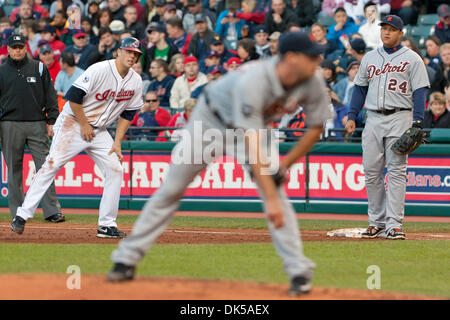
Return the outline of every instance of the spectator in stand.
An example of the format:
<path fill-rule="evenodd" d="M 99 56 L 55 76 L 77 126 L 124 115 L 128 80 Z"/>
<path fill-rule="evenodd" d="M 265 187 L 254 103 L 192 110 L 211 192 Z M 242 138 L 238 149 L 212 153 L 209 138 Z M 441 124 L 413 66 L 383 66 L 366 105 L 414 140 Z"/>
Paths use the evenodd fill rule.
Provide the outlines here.
<path fill-rule="evenodd" d="M 349 39 L 350 36 L 355 33 L 359 31 L 359 26 L 350 20 L 347 15 L 345 9 L 341 8 L 337 8 L 334 14 L 334 19 L 336 23 L 330 26 L 328 30 L 328 33 L 326 37 L 328 40 L 337 41 L 339 49 L 348 49 L 350 44 Z"/>
<path fill-rule="evenodd" d="M 287 30 L 287 25 L 292 22 L 297 24 L 298 20 L 296 14 L 292 10 L 288 10 L 284 1 L 282 0 L 272 0 L 271 9 L 267 14 L 265 18 L 265 27 L 269 34 L 271 34 L 276 31 L 282 33 Z"/>
<path fill-rule="evenodd" d="M 19 9 L 16 18 L 13 22 L 14 27 L 18 29 L 25 21 L 35 20 L 39 17 L 37 17 L 33 14 L 31 5 L 27 3 L 22 3 L 19 7 Z"/>
<path fill-rule="evenodd" d="M 57 35 L 56 32 L 56 27 L 53 26 L 49 24 L 48 24 L 42 29 L 41 34 L 42 41 L 43 40 L 47 40 L 53 51 L 55 55 L 56 60 L 59 56 L 64 50 L 66 46 L 63 42 L 59 40 Z M 36 52 L 35 56 L 38 56 L 38 53 Z"/>
<path fill-rule="evenodd" d="M 190 98 L 184 102 L 183 107 L 183 111 L 177 113 L 171 118 L 167 124 L 167 127 L 179 128 L 175 130 L 166 131 L 166 134 L 170 136 L 172 141 L 178 141 L 182 134 L 182 130 L 186 125 L 192 112 L 192 111 L 196 104 L 197 100 Z"/>
<path fill-rule="evenodd" d="M 323 46 L 324 46 L 324 57 L 328 56 L 334 52 L 339 49 L 337 41 L 333 40 L 328 40 L 326 37 L 327 33 L 325 27 L 318 23 L 314 23 L 311 28 L 311 32 L 313 36 L 315 41 Z"/>
<path fill-rule="evenodd" d="M 73 29 L 72 32 L 72 40 L 74 44 L 70 46 L 66 47 L 66 49 L 62 52 L 69 52 L 73 55 L 76 66 L 82 70 L 86 70 L 93 62 L 93 60 L 90 60 L 92 52 L 96 51 L 96 47 L 87 41 L 87 35 L 84 29 Z"/>
<path fill-rule="evenodd" d="M 308 27 L 312 25 L 316 19 L 315 18 L 315 12 L 316 14 L 314 7 L 313 0 L 292 0 L 291 3 L 294 10 L 296 14 L 298 19 L 297 22 L 300 27 Z"/>
<path fill-rule="evenodd" d="M 275 56 L 278 55 L 279 51 L 279 38 L 281 34 L 280 32 L 276 31 L 269 36 L 270 50 L 271 56 Z"/>
<path fill-rule="evenodd" d="M 186 57 L 184 62 L 185 66 L 185 73 L 181 76 L 176 79 L 171 90 L 170 105 L 171 108 L 177 110 L 183 108 L 185 101 L 190 98 L 192 92 L 198 87 L 206 83 L 207 83 L 207 77 L 203 73 L 199 72 L 199 66 L 197 58 L 193 56 Z"/>
<path fill-rule="evenodd" d="M 240 38 L 241 40 L 243 36 L 241 31 L 245 24 L 245 21 L 240 19 L 236 17 L 236 13 L 240 10 L 240 4 L 238 0 L 226 0 L 226 9 L 219 14 L 215 28 L 216 34 L 225 39 L 225 47 L 230 50 L 237 50 L 237 43 Z"/>
<path fill-rule="evenodd" d="M 336 67 L 332 60 L 323 60 L 321 64 L 321 66 L 323 74 L 324 79 L 329 87 L 333 87 L 336 83 L 337 74 L 336 71 Z"/>
<path fill-rule="evenodd" d="M 209 83 L 218 79 L 227 72 L 220 66 L 215 65 L 208 68 L 206 71 L 207 78 Z M 192 96 L 194 93 L 190 96 L 192 97 Z M 207 84 L 203 85 L 206 86 L 206 85 Z M 199 89 L 198 87 L 197 89 Z"/>
<path fill-rule="evenodd" d="M 350 102 L 350 100 L 353 90 L 354 84 L 354 80 L 358 71 L 360 65 L 360 61 L 354 60 L 349 63 L 346 71 L 347 75 L 346 77 L 340 80 L 331 88 L 337 95 L 339 101 L 348 106 Z"/>
<path fill-rule="evenodd" d="M 366 21 L 360 27 L 358 32 L 363 38 L 367 46 L 371 49 L 375 49 L 381 47 L 382 43 L 380 35 L 381 26 L 379 25 L 380 21 L 380 16 L 376 4 L 369 0 L 364 6 L 364 14 Z"/>
<path fill-rule="evenodd" d="M 133 119 L 130 123 L 130 126 L 135 127 L 166 127 L 170 119 L 170 113 L 166 110 L 159 106 L 159 102 L 158 95 L 153 91 L 148 91 L 144 97 L 144 104 L 140 111 L 136 113 Z M 146 129 L 136 130 L 131 129 L 133 135 L 137 137 L 136 140 L 145 140 L 154 141 L 157 137 L 160 131 L 156 130 Z"/>
<path fill-rule="evenodd" d="M 125 21 L 125 28 L 131 31 L 132 36 L 140 40 L 145 39 L 146 37 L 145 31 L 145 27 L 138 19 L 138 13 L 136 7 L 132 5 L 128 5 L 125 9 L 124 15 Z"/>
<path fill-rule="evenodd" d="M 192 35 L 194 35 L 198 30 L 196 24 L 196 17 L 200 15 L 205 15 L 205 21 L 209 30 L 214 30 L 216 23 L 216 17 L 214 13 L 207 9 L 203 8 L 202 1 L 200 0 L 187 0 L 187 4 L 188 10 L 184 15 L 183 20 L 183 26 L 185 31 Z"/>
<path fill-rule="evenodd" d="M 115 41 L 120 41 L 120 35 L 125 29 L 125 23 L 120 20 L 114 20 L 110 23 L 109 28 L 111 30 L 113 37 Z"/>
<path fill-rule="evenodd" d="M 173 86 L 175 79 L 173 75 L 169 74 L 169 70 L 167 62 L 160 59 L 156 59 L 151 62 L 150 71 L 151 76 L 154 80 L 149 84 L 147 91 L 153 91 L 157 93 L 159 101 L 159 105 L 169 110 L 170 106 L 170 98 L 171 90 Z"/>
<path fill-rule="evenodd" d="M 450 85 L 448 86 L 447 86 L 445 90 L 446 102 L 447 109 L 450 111 Z"/>
<path fill-rule="evenodd" d="M 72 85 L 75 80 L 82 74 L 84 70 L 76 66 L 74 56 L 71 52 L 65 51 L 60 55 L 59 62 L 61 70 L 56 77 L 55 84 L 56 93 L 59 97 L 63 98 Z"/>
<path fill-rule="evenodd" d="M 440 55 L 442 61 L 436 73 L 434 80 L 431 84 L 431 92 L 438 91 L 444 93 L 444 89 L 450 84 L 450 43 L 446 43 L 441 46 L 440 51 Z"/>
<path fill-rule="evenodd" d="M 435 31 L 434 35 L 438 37 L 441 41 L 443 43 L 445 43 L 450 42 L 450 6 L 447 4 L 443 4 L 438 7 L 437 12 L 439 18 L 439 22 L 435 25 Z"/>
<path fill-rule="evenodd" d="M 210 46 L 215 36 L 215 33 L 207 27 L 207 17 L 203 14 L 199 14 L 195 16 L 195 27 L 197 31 L 192 37 L 192 38 L 188 45 L 187 54 L 195 56 L 199 60 L 203 60 L 210 48 Z"/>
<path fill-rule="evenodd" d="M 348 17 L 352 19 L 355 24 L 359 26 L 363 23 L 365 19 L 364 14 L 364 0 L 345 0 L 343 8 L 344 8 L 346 12 Z"/>
<path fill-rule="evenodd" d="M 144 10 L 144 8 L 142 4 L 141 4 L 139 0 L 121 0 L 125 8 L 130 5 L 134 6 L 136 9 L 137 17 L 137 21 L 141 21 Z"/>
<path fill-rule="evenodd" d="M 437 71 L 439 67 L 439 65 L 442 61 L 439 53 L 440 47 L 442 44 L 438 37 L 434 36 L 429 36 L 426 41 L 425 44 L 426 50 L 426 54 L 424 58 L 423 58 L 425 65 L 430 67 Z"/>
<path fill-rule="evenodd" d="M 49 17 L 49 13 L 46 8 L 37 3 L 36 4 L 34 0 L 21 0 L 21 4 L 28 4 L 30 7 L 31 5 L 32 17 L 33 15 L 35 19 L 45 18 L 43 17 Z M 17 7 L 11 12 L 9 19 L 14 23 L 17 20 L 19 16 L 19 12 L 21 5 Z"/>
<path fill-rule="evenodd" d="M 0 20 L 0 33 L 1 33 L 6 29 L 13 29 L 14 27 L 12 23 L 8 17 L 1 17 Z"/>
<path fill-rule="evenodd" d="M 166 21 L 172 18 L 177 18 L 175 17 L 181 18 L 182 14 L 178 15 L 178 11 L 175 4 L 168 4 L 166 8 L 166 10 L 163 17 L 164 22 L 168 22 Z"/>
<path fill-rule="evenodd" d="M 238 69 L 241 64 L 241 62 L 240 58 L 236 57 L 231 57 L 227 62 L 226 67 L 226 71 L 229 72 L 233 71 L 237 69 Z"/>
<path fill-rule="evenodd" d="M 88 0 L 87 4 L 85 7 L 85 12 L 84 18 L 90 19 L 89 20 L 93 26 L 97 20 L 100 9 L 99 2 L 100 4 L 100 0 Z"/>
<path fill-rule="evenodd" d="M 150 84 L 150 78 L 147 74 L 143 72 L 142 62 L 139 60 L 133 65 L 132 69 L 141 76 L 142 82 L 142 93 L 143 97 L 144 97 Z"/>
<path fill-rule="evenodd" d="M 112 20 L 121 20 L 122 22 L 126 22 L 125 21 L 124 15 L 125 9 L 121 4 L 119 0 L 107 0 L 106 3 L 112 14 Z"/>
<path fill-rule="evenodd" d="M 174 17 L 166 20 L 166 28 L 169 41 L 173 43 L 178 49 L 179 52 L 186 55 L 189 44 L 192 37 L 191 35 L 184 31 L 182 21 L 179 17 Z"/>
<path fill-rule="evenodd" d="M 250 61 L 259 59 L 259 55 L 256 53 L 255 42 L 251 39 L 245 38 L 247 39 L 243 39 L 239 40 L 238 44 L 238 48 L 237 53 L 238 51 L 238 57 L 241 58 L 242 64 Z"/>
<path fill-rule="evenodd" d="M 169 69 L 170 73 L 171 74 L 177 78 L 184 74 L 184 62 L 185 56 L 184 58 L 183 54 L 178 53 L 173 56 L 169 65 Z"/>
<path fill-rule="evenodd" d="M 344 5 L 345 0 L 323 0 L 321 6 L 321 10 L 318 14 L 319 18 L 321 15 L 322 17 L 329 16 L 333 16 L 336 9 L 340 7 L 343 7 Z"/>
<path fill-rule="evenodd" d="M 263 25 L 262 27 L 257 28 L 255 32 L 254 39 L 255 37 L 255 46 L 256 52 L 259 56 L 261 58 L 266 58 L 270 57 L 270 46 L 269 41 L 268 39 L 269 35 Z"/>
<path fill-rule="evenodd" d="M 27 38 L 27 41 L 31 52 L 36 52 L 38 45 L 38 44 L 41 39 L 40 28 L 37 22 L 33 20 L 29 21 L 26 21 L 22 26 L 22 32 L 23 36 Z M 4 30 L 0 30 L 1 33 Z"/>
<path fill-rule="evenodd" d="M 402 20 L 404 24 L 404 25 L 413 24 L 417 21 L 418 13 L 418 9 L 417 11 L 418 6 L 415 0 L 391 0 L 390 3 L 391 11 L 390 9 L 390 14 L 399 16 Z"/>
<path fill-rule="evenodd" d="M 249 27 L 249 32 L 248 37 L 252 38 L 255 34 L 255 31 L 264 25 L 265 18 L 266 14 L 264 12 L 260 12 L 256 9 L 258 0 L 243 0 L 241 3 L 241 11 L 243 12 L 237 11 L 235 16 L 240 19 L 245 21 L 247 26 Z"/>
<path fill-rule="evenodd" d="M 113 59 L 115 55 L 115 52 L 119 46 L 119 42 L 114 39 L 112 32 L 108 27 L 102 27 L 99 31 L 99 43 L 95 50 L 92 51 L 88 58 L 89 64 L 93 64 L 101 61 Z"/>
<path fill-rule="evenodd" d="M 350 48 L 344 51 L 338 50 L 332 55 L 327 56 L 327 59 L 333 61 L 336 67 L 337 77 L 338 80 L 342 79 L 345 74 L 346 76 L 346 70 L 350 62 L 354 60 L 361 61 L 366 52 L 366 45 L 363 39 L 355 34 L 350 42 Z"/>
<path fill-rule="evenodd" d="M 47 68 L 50 74 L 52 81 L 55 82 L 57 76 L 61 69 L 59 62 L 54 53 L 53 50 L 49 44 L 43 44 L 39 49 L 39 58 L 44 64 Z"/>
<path fill-rule="evenodd" d="M 149 22 L 150 23 L 159 22 L 163 22 L 163 17 L 166 10 L 167 4 L 166 0 L 155 0 L 154 6 L 155 10 L 155 12 L 151 18 Z"/>
<path fill-rule="evenodd" d="M 100 10 L 97 16 L 97 20 L 95 22 L 93 29 L 97 36 L 99 36 L 99 32 L 101 28 L 106 27 L 110 28 L 109 27 L 110 24 L 113 20 L 113 16 L 108 7 L 100 9 Z"/>
<path fill-rule="evenodd" d="M 83 18 L 81 21 L 81 25 L 82 29 L 84 29 L 87 35 L 87 41 L 89 44 L 96 45 L 98 44 L 99 40 L 98 36 L 95 33 L 93 29 L 93 26 L 90 19 L 88 18 Z"/>
<path fill-rule="evenodd" d="M 168 63 L 171 61 L 172 56 L 179 52 L 176 46 L 172 44 L 167 42 L 166 37 L 166 31 L 165 26 L 161 23 L 151 23 L 147 30 L 149 34 L 149 38 L 152 45 L 145 53 L 144 58 L 144 71 L 148 72 L 151 62 L 156 59 L 161 59 Z"/>
<path fill-rule="evenodd" d="M 421 51 L 411 38 L 407 37 L 402 37 L 401 41 L 401 45 L 407 47 L 415 52 L 420 56 L 422 57 L 422 55 Z M 433 83 L 435 76 L 437 71 L 429 66 L 430 65 L 426 65 L 426 68 L 429 79 L 430 84 Z"/>
<path fill-rule="evenodd" d="M 51 25 L 55 26 L 57 35 L 66 46 L 71 45 L 73 44 L 69 28 L 69 23 L 68 18 L 66 13 L 60 10 L 56 12 L 52 22 Z"/>
<path fill-rule="evenodd" d="M 156 11 L 155 0 L 145 0 L 145 4 L 143 6 L 143 11 L 142 16 L 140 21 L 146 26 L 150 23 L 153 17 L 156 13 Z"/>
<path fill-rule="evenodd" d="M 423 123 L 423 128 L 445 128 L 450 129 L 450 113 L 446 106 L 446 99 L 443 93 L 439 92 L 434 92 L 430 95 L 429 104 L 429 109 L 425 111 Z"/>
<path fill-rule="evenodd" d="M 211 49 L 205 58 L 204 61 L 200 61 L 200 71 L 204 73 L 206 73 L 207 69 L 214 66 L 220 66 L 220 56 L 218 52 Z"/>
<path fill-rule="evenodd" d="M 230 58 L 235 57 L 237 56 L 237 52 L 235 51 L 228 50 L 225 46 L 223 38 L 217 35 L 215 35 L 212 40 L 210 45 L 210 49 L 219 53 L 220 59 L 220 64 L 224 69 L 227 62 Z"/>
<path fill-rule="evenodd" d="M 345 123 L 346 123 L 348 119 L 348 115 L 349 107 L 347 104 L 342 103 L 339 99 L 337 93 L 332 90 L 328 87 L 327 88 L 327 89 L 333 109 L 335 115 L 332 127 L 334 129 L 342 129 L 344 133 Z M 342 138 L 343 134 L 337 131 L 330 134 L 332 136 Z"/>

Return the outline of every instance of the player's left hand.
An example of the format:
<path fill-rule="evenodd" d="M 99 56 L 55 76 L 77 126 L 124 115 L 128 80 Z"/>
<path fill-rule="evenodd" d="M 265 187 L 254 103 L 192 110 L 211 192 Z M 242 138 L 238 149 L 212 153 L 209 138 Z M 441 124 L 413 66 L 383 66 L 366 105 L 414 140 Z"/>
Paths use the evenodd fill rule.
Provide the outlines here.
<path fill-rule="evenodd" d="M 121 164 L 123 161 L 123 156 L 121 150 L 121 145 L 119 144 L 114 143 L 111 148 L 109 152 L 108 151 L 108 155 L 113 154 L 111 153 L 116 153 L 116 154 L 118 157 Z"/>

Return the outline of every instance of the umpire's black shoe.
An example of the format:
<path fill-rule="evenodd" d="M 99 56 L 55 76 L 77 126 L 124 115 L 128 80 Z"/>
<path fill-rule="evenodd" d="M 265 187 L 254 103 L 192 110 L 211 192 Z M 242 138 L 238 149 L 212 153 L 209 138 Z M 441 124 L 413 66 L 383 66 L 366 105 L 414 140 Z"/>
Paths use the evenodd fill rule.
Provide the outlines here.
<path fill-rule="evenodd" d="M 97 237 L 102 238 L 108 238 L 119 239 L 124 238 L 128 235 L 126 233 L 121 231 L 116 228 L 118 227 L 111 227 L 99 226 L 97 230 Z"/>
<path fill-rule="evenodd" d="M 58 213 L 44 219 L 47 220 L 45 221 L 56 223 L 63 222 L 65 221 L 65 217 L 62 213 Z"/>
<path fill-rule="evenodd" d="M 310 292 L 312 287 L 311 282 L 312 281 L 306 278 L 307 277 L 299 276 L 295 276 L 291 281 L 291 286 L 288 292 L 289 296 L 298 296 L 304 294 L 306 294 Z"/>
<path fill-rule="evenodd" d="M 124 264 L 120 263 L 115 263 L 112 270 L 108 273 L 107 278 L 108 282 L 118 282 L 129 281 L 134 279 L 135 270 L 135 266 L 128 266 Z"/>
<path fill-rule="evenodd" d="M 19 216 L 16 216 L 13 220 L 11 224 L 11 230 L 19 234 L 21 234 L 23 233 L 26 221 L 27 220 L 25 220 Z"/>

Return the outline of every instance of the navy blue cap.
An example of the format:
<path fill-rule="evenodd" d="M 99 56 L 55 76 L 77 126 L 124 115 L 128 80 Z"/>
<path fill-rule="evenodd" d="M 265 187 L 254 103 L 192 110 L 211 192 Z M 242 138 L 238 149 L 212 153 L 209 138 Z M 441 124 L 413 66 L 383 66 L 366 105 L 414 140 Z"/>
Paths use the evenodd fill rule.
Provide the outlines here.
<path fill-rule="evenodd" d="M 211 42 L 212 45 L 223 44 L 223 39 L 217 34 L 215 35 L 214 36 Z"/>
<path fill-rule="evenodd" d="M 195 15 L 195 23 L 201 22 L 205 22 L 207 21 L 206 19 L 206 15 L 202 13 L 199 13 Z"/>
<path fill-rule="evenodd" d="M 351 40 L 350 44 L 351 48 L 357 52 L 358 53 L 364 53 L 366 50 L 366 44 L 364 40 L 360 38 L 355 38 Z"/>
<path fill-rule="evenodd" d="M 56 32 L 56 27 L 52 25 L 48 24 L 46 25 L 45 25 L 41 32 L 57 33 Z"/>
<path fill-rule="evenodd" d="M 302 31 L 295 31 L 293 32 L 283 33 L 279 39 L 279 50 L 280 54 L 284 54 L 288 52 L 301 53 L 308 55 L 317 56 L 324 52 L 324 46 L 312 41 L 307 33 Z"/>
<path fill-rule="evenodd" d="M 206 73 L 207 74 L 212 74 L 219 73 L 223 74 L 227 72 L 221 67 L 219 66 L 211 66 L 207 68 Z"/>
<path fill-rule="evenodd" d="M 268 33 L 268 32 L 264 26 L 260 26 L 256 28 L 255 33 L 255 34 L 264 33 Z"/>
<path fill-rule="evenodd" d="M 166 32 L 166 28 L 164 24 L 159 22 L 151 22 L 147 28 L 147 33 L 151 33 L 153 31 L 162 32 L 160 33 L 164 33 Z"/>
<path fill-rule="evenodd" d="M 40 54 L 44 54 L 48 52 L 52 52 L 53 50 L 49 44 L 42 44 L 44 45 L 40 46 L 39 51 Z"/>
<path fill-rule="evenodd" d="M 381 26 L 385 24 L 387 24 L 397 29 L 402 30 L 404 25 L 402 20 L 399 16 L 393 15 L 388 15 L 384 17 L 384 19 L 378 24 Z"/>
<path fill-rule="evenodd" d="M 14 32 L 14 29 L 6 29 L 2 32 L 1 36 L 2 40 L 2 45 L 6 45 L 9 44 L 9 40 L 12 34 L 13 36 Z M 24 38 L 20 38 L 24 42 L 20 41 L 19 40 L 19 37 L 15 42 L 15 45 L 19 44 L 20 45 L 25 46 L 25 42 Z"/>
<path fill-rule="evenodd" d="M 209 51 L 206 57 L 209 58 L 214 56 L 219 57 L 220 57 L 220 55 L 217 51 L 213 50 L 209 50 Z"/>

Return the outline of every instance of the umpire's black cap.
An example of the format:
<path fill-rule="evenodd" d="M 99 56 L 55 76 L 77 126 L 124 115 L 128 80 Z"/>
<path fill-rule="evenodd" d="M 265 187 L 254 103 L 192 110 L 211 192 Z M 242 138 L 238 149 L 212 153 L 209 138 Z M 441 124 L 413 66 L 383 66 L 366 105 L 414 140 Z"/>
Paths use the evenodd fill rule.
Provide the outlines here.
<path fill-rule="evenodd" d="M 387 24 L 397 29 L 402 30 L 404 25 L 402 20 L 399 16 L 393 15 L 388 15 L 384 17 L 384 19 L 378 24 L 381 26 L 385 24 Z"/>
<path fill-rule="evenodd" d="M 13 34 L 9 37 L 8 42 L 7 46 L 12 47 L 19 45 L 22 46 L 25 46 L 26 45 L 25 38 L 23 35 L 19 34 Z"/>
<path fill-rule="evenodd" d="M 279 39 L 279 51 L 282 55 L 288 52 L 301 53 L 312 56 L 317 56 L 324 52 L 324 46 L 312 41 L 308 34 L 305 32 L 299 31 L 295 31 L 282 34 Z"/>

